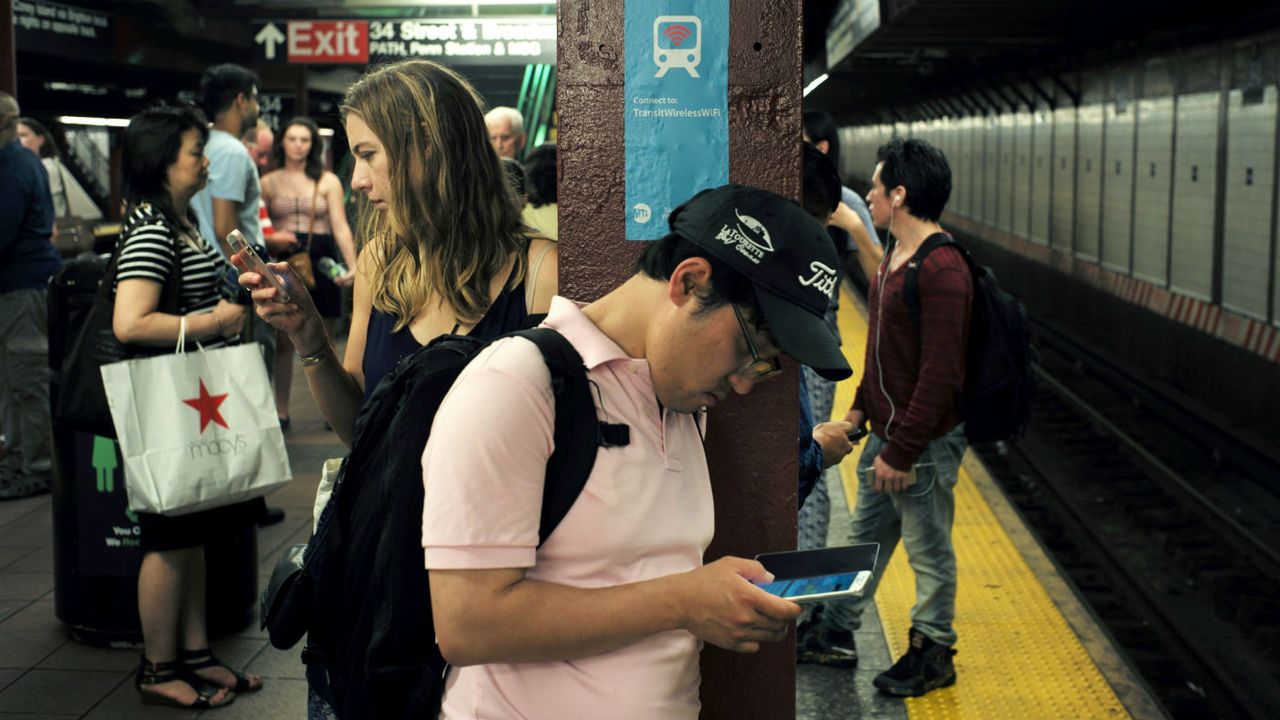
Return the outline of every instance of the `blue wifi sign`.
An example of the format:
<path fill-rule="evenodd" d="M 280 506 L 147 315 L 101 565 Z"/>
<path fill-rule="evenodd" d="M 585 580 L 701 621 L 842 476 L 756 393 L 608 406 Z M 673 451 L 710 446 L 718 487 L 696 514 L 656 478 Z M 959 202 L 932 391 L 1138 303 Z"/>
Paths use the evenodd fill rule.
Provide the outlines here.
<path fill-rule="evenodd" d="M 729 0 L 672 0 L 668 2 L 628 1 L 625 6 L 625 164 L 628 240 L 656 240 L 666 234 L 669 212 L 698 191 L 728 183 L 728 72 Z"/>

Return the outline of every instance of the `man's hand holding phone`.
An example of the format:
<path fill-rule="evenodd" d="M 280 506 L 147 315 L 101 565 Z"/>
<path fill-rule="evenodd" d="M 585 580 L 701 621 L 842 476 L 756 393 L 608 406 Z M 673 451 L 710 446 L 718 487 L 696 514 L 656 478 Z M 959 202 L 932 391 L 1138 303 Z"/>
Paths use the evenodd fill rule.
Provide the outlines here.
<path fill-rule="evenodd" d="M 905 491 L 915 482 L 916 474 L 913 468 L 907 471 L 902 471 L 892 467 L 878 454 L 874 460 L 870 471 L 873 475 L 872 482 L 872 490 L 877 493 L 884 492 L 888 493 Z"/>
<path fill-rule="evenodd" d="M 767 593 L 751 581 L 770 583 L 774 577 L 757 561 L 734 557 L 724 557 L 698 569 L 670 577 L 679 585 L 674 590 L 683 618 L 681 626 L 697 637 L 716 646 L 738 652 L 752 653 L 758 651 L 761 642 L 779 641 L 785 638 L 790 624 L 802 611 L 799 605 Z"/>
<path fill-rule="evenodd" d="M 824 469 L 836 465 L 854 449 L 851 440 L 854 429 L 848 423 L 838 421 L 821 423 L 815 426 L 812 432 L 812 437 L 818 444 L 822 451 Z"/>

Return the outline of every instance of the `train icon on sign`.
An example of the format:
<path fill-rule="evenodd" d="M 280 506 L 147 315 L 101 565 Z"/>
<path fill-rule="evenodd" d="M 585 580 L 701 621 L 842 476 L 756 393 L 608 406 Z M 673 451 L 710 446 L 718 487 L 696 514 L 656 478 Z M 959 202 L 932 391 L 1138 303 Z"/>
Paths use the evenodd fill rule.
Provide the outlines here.
<path fill-rule="evenodd" d="M 659 68 L 654 78 L 661 78 L 672 68 L 683 68 L 694 78 L 700 77 L 696 69 L 701 60 L 701 49 L 702 31 L 700 19 L 695 16 L 659 16 L 654 20 L 653 39 L 653 61 Z"/>

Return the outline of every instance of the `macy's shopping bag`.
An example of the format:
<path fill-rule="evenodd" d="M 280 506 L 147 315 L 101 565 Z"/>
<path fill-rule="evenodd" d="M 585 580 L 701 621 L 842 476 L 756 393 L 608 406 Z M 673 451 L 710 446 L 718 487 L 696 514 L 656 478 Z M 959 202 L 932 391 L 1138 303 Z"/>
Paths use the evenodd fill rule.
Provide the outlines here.
<path fill-rule="evenodd" d="M 125 477 L 130 509 L 167 515 L 181 515 L 260 497 L 290 481 L 291 472 L 260 348 L 256 343 L 215 349 L 176 353 L 109 364 L 100 367 L 125 466 Z"/>

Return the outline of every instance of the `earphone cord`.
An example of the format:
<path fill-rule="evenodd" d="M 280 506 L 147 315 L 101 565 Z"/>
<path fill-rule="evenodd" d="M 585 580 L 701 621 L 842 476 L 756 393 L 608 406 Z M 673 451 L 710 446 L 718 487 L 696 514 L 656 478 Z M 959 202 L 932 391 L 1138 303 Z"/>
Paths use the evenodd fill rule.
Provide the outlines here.
<path fill-rule="evenodd" d="M 884 311 L 883 300 L 884 288 L 892 252 L 896 250 L 896 243 L 892 243 L 893 237 L 892 233 L 893 209 L 896 205 L 891 208 L 891 212 L 886 241 L 886 245 L 891 250 L 883 256 L 877 275 L 878 290 L 877 295 L 877 316 L 875 346 L 875 358 L 877 379 L 880 391 L 890 405 L 890 415 L 885 427 L 885 440 L 890 442 L 892 423 L 896 415 L 896 408 L 884 384 L 883 377 L 883 367 L 880 359 L 881 333 Z"/>

